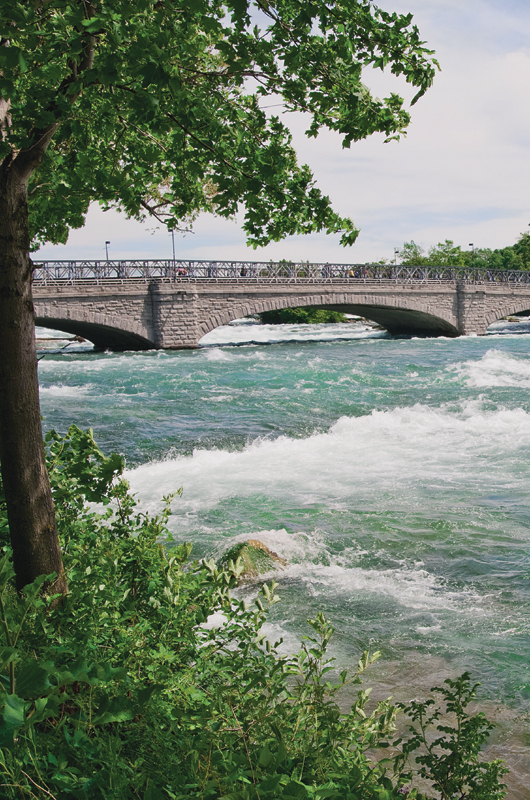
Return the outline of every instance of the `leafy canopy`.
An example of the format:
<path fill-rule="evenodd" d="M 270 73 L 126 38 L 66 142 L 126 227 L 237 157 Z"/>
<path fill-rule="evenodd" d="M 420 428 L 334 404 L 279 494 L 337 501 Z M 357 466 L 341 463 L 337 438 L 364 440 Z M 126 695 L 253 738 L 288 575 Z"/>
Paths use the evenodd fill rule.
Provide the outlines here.
<path fill-rule="evenodd" d="M 255 246 L 293 234 L 315 231 L 340 232 L 343 245 L 353 244 L 358 232 L 350 219 L 339 216 L 315 184 L 309 167 L 298 164 L 290 133 L 283 121 L 264 106 L 274 105 L 308 114 L 308 136 L 316 136 L 322 127 L 340 133 L 344 147 L 377 131 L 397 139 L 411 120 L 397 94 L 377 100 L 362 82 L 362 68 L 388 69 L 418 89 L 413 103 L 431 86 L 437 62 L 421 40 L 411 15 L 387 14 L 367 0 L 301 2 L 294 0 L 61 0 L 0 0 L 0 109 L 10 108 L 3 118 L 0 159 L 10 159 L 52 135 L 46 155 L 30 182 L 30 220 L 34 241 L 66 242 L 69 227 L 80 227 L 91 200 L 120 208 L 135 219 L 152 213 L 174 230 L 190 223 L 199 212 L 207 210 L 229 218 L 244 206 L 244 226 L 249 242 Z"/>
<path fill-rule="evenodd" d="M 412 266 L 430 265 L 437 266 L 456 266 L 477 267 L 491 269 L 530 269 L 530 233 L 523 231 L 514 245 L 499 249 L 479 248 L 465 251 L 459 246 L 455 246 L 453 241 L 446 239 L 443 243 L 439 242 L 436 246 L 431 246 L 427 255 L 423 248 L 414 241 L 406 242 L 398 252 L 400 263 Z"/>

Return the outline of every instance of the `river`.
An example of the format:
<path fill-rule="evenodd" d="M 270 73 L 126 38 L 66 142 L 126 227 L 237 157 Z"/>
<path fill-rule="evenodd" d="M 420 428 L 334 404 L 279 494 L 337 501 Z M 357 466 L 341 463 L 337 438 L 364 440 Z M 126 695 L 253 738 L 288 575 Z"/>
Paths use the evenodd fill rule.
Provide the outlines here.
<path fill-rule="evenodd" d="M 343 325 L 267 326 L 244 322 L 212 331 L 195 351 L 94 354 L 73 343 L 60 353 L 48 353 L 39 365 L 44 426 L 64 432 L 70 423 L 93 428 L 100 447 L 126 455 L 127 475 L 145 510 L 159 510 L 161 496 L 183 486 L 183 497 L 174 501 L 170 526 L 177 538 L 194 542 L 195 557 L 216 556 L 239 539 L 258 538 L 289 562 L 274 575 L 282 601 L 273 610 L 267 629 L 270 638 L 284 637 L 284 648 L 296 649 L 308 617 L 322 609 L 336 627 L 333 653 L 341 666 L 355 663 L 363 648 L 380 649 L 384 656 L 371 674 L 377 692 L 407 700 L 467 669 L 481 682 L 482 705 L 499 726 L 487 755 L 506 757 L 512 769 L 509 798 L 527 798 L 530 773 L 527 728 L 530 694 L 530 321 L 496 324 L 487 337 L 393 339 L 359 321 Z"/>

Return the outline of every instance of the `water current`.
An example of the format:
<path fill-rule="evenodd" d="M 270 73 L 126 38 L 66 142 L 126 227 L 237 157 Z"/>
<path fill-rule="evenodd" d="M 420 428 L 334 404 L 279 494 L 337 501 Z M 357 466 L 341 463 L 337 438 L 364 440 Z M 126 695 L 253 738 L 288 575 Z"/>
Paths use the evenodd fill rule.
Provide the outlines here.
<path fill-rule="evenodd" d="M 49 352 L 39 365 L 44 426 L 64 433 L 70 423 L 93 428 L 100 447 L 126 455 L 129 479 L 145 510 L 159 510 L 161 497 L 183 486 L 183 497 L 174 502 L 170 525 L 176 538 L 193 542 L 195 557 L 215 557 L 238 540 L 259 539 L 289 562 L 274 574 L 282 602 L 275 606 L 266 631 L 272 639 L 284 637 L 283 648 L 296 649 L 308 617 L 322 609 L 336 627 L 333 653 L 341 666 L 353 665 L 364 648 L 380 649 L 384 656 L 370 675 L 378 693 L 408 700 L 466 669 L 481 682 L 481 698 L 488 714 L 500 724 L 489 754 L 506 756 L 513 771 L 509 798 L 529 797 L 530 773 L 528 721 L 530 689 L 530 322 L 496 324 L 486 337 L 394 339 L 358 321 L 344 325 L 268 326 L 245 322 L 212 331 L 195 351 L 126 353 L 122 354 L 83 352 L 83 344 L 70 344 L 60 353 Z"/>

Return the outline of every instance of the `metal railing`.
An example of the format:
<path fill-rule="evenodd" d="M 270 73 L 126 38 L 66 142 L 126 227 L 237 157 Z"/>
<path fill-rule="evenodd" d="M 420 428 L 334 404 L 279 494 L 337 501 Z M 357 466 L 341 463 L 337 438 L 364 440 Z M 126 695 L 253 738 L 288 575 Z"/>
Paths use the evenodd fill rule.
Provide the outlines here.
<path fill-rule="evenodd" d="M 403 283 L 431 282 L 493 283 L 530 284 L 530 271 L 520 270 L 490 270 L 482 268 L 367 264 L 349 264 L 292 262 L 218 261 L 159 259 L 155 260 L 54 261 L 34 261 L 34 286 L 39 287 L 56 284 L 62 285 L 89 282 L 185 282 L 201 280 L 214 280 L 263 283 L 284 282 L 319 283 L 323 281 L 338 282 L 390 282 Z"/>

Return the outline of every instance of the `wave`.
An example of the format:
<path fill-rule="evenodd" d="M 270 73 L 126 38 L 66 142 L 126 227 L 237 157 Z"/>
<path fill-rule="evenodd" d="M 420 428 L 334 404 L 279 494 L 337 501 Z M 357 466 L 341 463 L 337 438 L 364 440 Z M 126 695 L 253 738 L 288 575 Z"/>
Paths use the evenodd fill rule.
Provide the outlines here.
<path fill-rule="evenodd" d="M 277 344 L 287 342 L 322 342 L 343 341 L 367 338 L 388 338 L 388 332 L 380 330 L 375 330 L 371 324 L 357 321 L 349 323 L 314 325 L 315 324 L 298 324 L 266 325 L 246 320 L 236 320 L 232 324 L 219 327 L 202 337 L 200 341 L 200 346 Z"/>
<path fill-rule="evenodd" d="M 496 349 L 492 349 L 487 351 L 480 360 L 471 360 L 446 368 L 453 372 L 469 386 L 478 388 L 487 387 L 505 387 L 530 388 L 530 359 L 526 357 L 517 357 Z"/>
<path fill-rule="evenodd" d="M 283 436 L 274 439 L 258 438 L 239 451 L 224 449 L 196 449 L 192 455 L 147 463 L 127 473 L 133 487 L 147 504 L 156 503 L 162 495 L 184 485 L 185 495 L 179 506 L 192 513 L 211 508 L 229 498 L 263 495 L 302 504 L 351 502 L 386 493 L 399 505 L 410 501 L 413 494 L 428 492 L 432 494 L 461 487 L 486 487 L 499 490 L 506 485 L 518 485 L 526 479 L 527 453 L 530 446 L 530 415 L 522 409 L 486 410 L 479 399 L 435 408 L 419 404 L 389 411 L 374 411 L 364 416 L 340 418 L 328 431 L 299 439 Z"/>
<path fill-rule="evenodd" d="M 46 339 L 63 339 L 61 340 L 74 339 L 73 334 L 69 334 L 63 331 L 37 326 L 35 328 L 35 335 L 37 339 L 45 338 Z"/>
<path fill-rule="evenodd" d="M 141 371 L 153 368 L 153 360 L 160 356 L 164 356 L 163 352 L 154 352 L 142 353 L 132 352 L 128 354 L 98 353 L 95 358 L 83 360 L 75 358 L 77 354 L 69 347 L 63 352 L 64 358 L 58 359 L 44 359 L 39 362 L 39 371 L 45 373 L 53 372 L 59 375 L 70 375 L 75 374 L 78 379 L 82 379 L 83 375 L 89 373 L 109 373 L 113 370 L 122 372 L 121 374 L 128 373 L 133 367 L 135 371 Z M 69 359 L 70 354 L 74 359 Z M 71 365 L 74 360 L 75 366 Z"/>
<path fill-rule="evenodd" d="M 44 343 L 37 341 L 37 354 L 42 355 L 60 355 L 84 353 L 89 353 L 94 351 L 94 347 L 92 343 L 88 342 L 78 342 L 71 340 L 68 341 L 64 340 L 65 343 L 58 339 L 54 339 L 53 341 L 46 342 Z"/>
<path fill-rule="evenodd" d="M 62 398 L 85 397 L 91 393 L 94 387 L 88 383 L 83 386 L 74 386 L 54 385 L 46 387 L 40 387 L 40 394 L 41 398 Z"/>
<path fill-rule="evenodd" d="M 229 545 L 251 538 L 258 539 L 287 561 L 287 566 L 261 576 L 265 580 L 275 579 L 284 582 L 298 581 L 304 584 L 309 596 L 318 597 L 324 594 L 329 597 L 346 595 L 350 598 L 372 595 L 384 596 L 403 607 L 418 611 L 449 610 L 460 613 L 464 600 L 469 612 L 477 613 L 482 599 L 472 590 L 459 591 L 451 590 L 443 579 L 429 573 L 421 563 L 409 564 L 404 561 L 396 568 L 387 569 L 365 568 L 354 565 L 365 552 L 354 546 L 347 548 L 340 554 L 331 553 L 322 535 L 298 533 L 289 533 L 284 529 L 256 531 L 251 537 L 244 533 L 230 540 Z M 220 547 L 214 556 L 222 552 Z"/>

